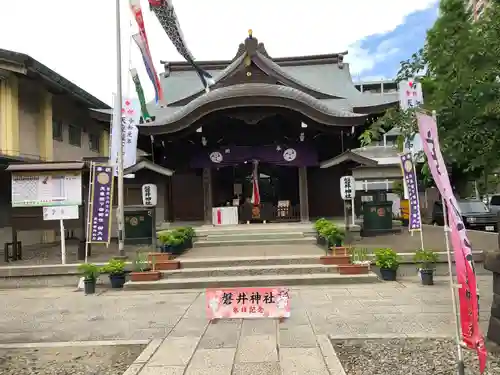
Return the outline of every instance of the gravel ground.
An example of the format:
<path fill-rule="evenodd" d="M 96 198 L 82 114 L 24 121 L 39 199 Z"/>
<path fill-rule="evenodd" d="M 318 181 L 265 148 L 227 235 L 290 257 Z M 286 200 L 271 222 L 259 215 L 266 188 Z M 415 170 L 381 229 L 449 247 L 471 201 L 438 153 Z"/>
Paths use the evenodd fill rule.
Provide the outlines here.
<path fill-rule="evenodd" d="M 138 345 L 122 345 L 120 346 L 75 347 L 40 348 L 38 349 L 0 349 L 0 374 L 7 375 L 122 375 L 144 349 L 144 346 Z"/>
<path fill-rule="evenodd" d="M 347 375 L 456 375 L 456 346 L 452 340 L 440 339 L 399 339 L 383 340 L 363 340 L 331 341 Z M 468 350 L 464 352 L 467 375 L 474 375 L 479 374 L 476 352 Z M 500 358 L 497 353 L 489 353 L 487 368 L 484 375 L 500 375 Z"/>

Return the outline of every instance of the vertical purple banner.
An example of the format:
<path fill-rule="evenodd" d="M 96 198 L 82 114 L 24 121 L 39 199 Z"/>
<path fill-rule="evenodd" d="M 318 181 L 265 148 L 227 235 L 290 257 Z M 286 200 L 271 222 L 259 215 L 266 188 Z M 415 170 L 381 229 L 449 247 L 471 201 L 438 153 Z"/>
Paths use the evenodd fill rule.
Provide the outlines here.
<path fill-rule="evenodd" d="M 408 193 L 409 207 L 409 231 L 418 231 L 422 229 L 421 220 L 421 216 L 419 202 L 418 190 L 417 181 L 414 164 L 411 152 L 407 152 L 409 153 L 400 154 L 400 159 L 403 175 L 404 184 L 406 185 Z"/>
<path fill-rule="evenodd" d="M 101 164 L 93 164 L 91 168 L 91 176 L 92 180 L 90 198 L 90 204 L 91 206 L 89 222 L 89 228 L 87 242 L 92 243 L 100 243 L 109 244 L 110 240 L 111 229 L 113 189 L 113 172 L 114 168 L 110 166 Z"/>

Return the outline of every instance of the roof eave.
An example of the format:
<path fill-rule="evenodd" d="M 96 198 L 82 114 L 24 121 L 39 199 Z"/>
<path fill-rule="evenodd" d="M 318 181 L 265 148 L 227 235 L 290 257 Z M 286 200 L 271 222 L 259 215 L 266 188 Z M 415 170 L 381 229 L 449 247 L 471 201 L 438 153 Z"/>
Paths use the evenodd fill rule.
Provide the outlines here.
<path fill-rule="evenodd" d="M 196 99 L 175 111 L 168 114 L 162 118 L 158 116 L 153 123 L 139 124 L 140 133 L 147 135 L 170 134 L 187 128 L 204 116 L 220 110 L 239 107 L 282 107 L 291 108 L 314 121 L 329 126 L 352 126 L 363 125 L 368 117 L 364 114 L 358 114 L 330 107 L 314 97 L 294 88 L 269 84 L 241 84 L 228 86 L 214 90 Z"/>
<path fill-rule="evenodd" d="M 378 114 L 383 113 L 388 110 L 388 109 L 397 107 L 399 105 L 399 101 L 393 101 L 389 102 L 366 106 L 353 106 L 353 113 L 367 114 L 369 115 L 374 114 Z"/>
<path fill-rule="evenodd" d="M 173 170 L 166 168 L 163 167 L 148 160 L 143 160 L 138 163 L 124 170 L 125 175 L 126 174 L 133 174 L 143 169 L 147 169 L 149 170 L 157 173 L 164 176 L 172 176 L 174 172 Z"/>
<path fill-rule="evenodd" d="M 379 164 L 375 160 L 368 158 L 362 156 L 355 153 L 350 150 L 348 150 L 328 160 L 324 161 L 320 163 L 320 168 L 324 169 L 341 164 L 347 162 L 352 161 L 364 166 L 376 166 Z"/>
<path fill-rule="evenodd" d="M 7 64 L 12 64 L 23 70 L 27 74 L 31 73 L 38 76 L 50 85 L 57 89 L 61 89 L 74 98 L 84 103 L 89 107 L 104 108 L 109 108 L 111 107 L 89 93 L 49 68 L 28 55 L 12 51 L 0 49 L 0 62 Z M 23 72 L 18 72 L 18 74 L 23 74 Z"/>
<path fill-rule="evenodd" d="M 70 170 L 82 170 L 86 164 L 83 162 L 78 162 L 74 161 L 72 162 L 51 162 L 29 163 L 11 163 L 6 169 L 6 171 L 13 172 L 19 172 L 42 171 L 47 171 Z"/>

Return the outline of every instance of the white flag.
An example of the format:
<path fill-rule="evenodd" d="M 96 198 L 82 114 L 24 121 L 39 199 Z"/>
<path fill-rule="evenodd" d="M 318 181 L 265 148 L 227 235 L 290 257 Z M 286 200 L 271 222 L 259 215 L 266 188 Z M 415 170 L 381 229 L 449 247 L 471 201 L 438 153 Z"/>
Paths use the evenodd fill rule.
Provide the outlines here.
<path fill-rule="evenodd" d="M 136 125 L 139 121 L 141 113 L 140 110 L 140 102 L 126 98 L 123 101 L 121 108 L 121 121 L 116 121 L 116 115 L 113 116 L 111 130 L 111 140 L 110 161 L 115 167 L 115 176 L 117 175 L 118 169 L 118 154 L 120 146 L 120 138 L 123 144 L 123 168 L 126 169 L 136 164 L 137 160 L 137 151 L 138 129 Z M 117 106 L 115 94 L 113 97 L 113 105 Z M 114 113 L 117 113 L 116 107 Z M 123 135 L 120 137 L 120 133 Z"/>

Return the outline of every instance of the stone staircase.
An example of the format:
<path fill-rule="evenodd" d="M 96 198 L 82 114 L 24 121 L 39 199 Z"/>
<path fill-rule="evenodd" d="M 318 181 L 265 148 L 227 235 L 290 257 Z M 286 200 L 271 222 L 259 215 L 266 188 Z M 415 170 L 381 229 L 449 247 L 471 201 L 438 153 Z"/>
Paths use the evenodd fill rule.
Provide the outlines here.
<path fill-rule="evenodd" d="M 311 224 L 298 224 L 293 223 L 286 225 L 265 224 L 255 225 L 240 225 L 233 227 L 215 227 L 197 228 L 196 235 L 194 243 L 194 247 L 231 246 L 256 245 L 296 244 L 311 244 L 316 242 L 314 231 Z"/>
<path fill-rule="evenodd" d="M 125 285 L 125 289 L 134 290 L 190 289 L 218 288 L 229 287 L 262 287 L 333 284 L 365 283 L 378 282 L 378 277 L 373 273 L 354 275 L 340 275 L 338 265 L 321 265 L 319 255 L 301 255 L 299 256 L 246 257 L 230 258 L 195 258 L 183 260 L 179 258 L 180 268 L 176 270 L 162 271 L 162 278 L 157 281 L 144 281 L 136 282 L 128 281 Z"/>

